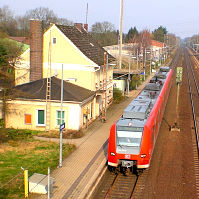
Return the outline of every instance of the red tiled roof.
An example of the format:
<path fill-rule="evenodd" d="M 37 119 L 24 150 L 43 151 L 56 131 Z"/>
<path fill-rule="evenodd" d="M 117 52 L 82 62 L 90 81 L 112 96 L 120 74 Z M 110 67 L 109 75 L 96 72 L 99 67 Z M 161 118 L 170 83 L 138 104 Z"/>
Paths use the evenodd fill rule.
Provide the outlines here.
<path fill-rule="evenodd" d="M 160 48 L 164 47 L 164 43 L 154 40 L 151 40 L 151 45 L 153 46 L 162 47 Z"/>
<path fill-rule="evenodd" d="M 30 39 L 26 37 L 9 37 L 9 38 L 18 42 L 24 43 L 25 44 L 30 45 Z"/>

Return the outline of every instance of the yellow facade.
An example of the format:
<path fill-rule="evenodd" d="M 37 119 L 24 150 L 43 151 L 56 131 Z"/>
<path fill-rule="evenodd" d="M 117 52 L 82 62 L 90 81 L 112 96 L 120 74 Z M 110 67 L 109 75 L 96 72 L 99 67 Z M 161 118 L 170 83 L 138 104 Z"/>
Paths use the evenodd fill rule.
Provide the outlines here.
<path fill-rule="evenodd" d="M 79 86 L 95 91 L 99 88 L 100 82 L 105 78 L 105 74 L 103 73 L 103 69 L 96 64 L 82 53 L 54 24 L 49 30 L 44 33 L 43 42 L 43 77 L 51 76 L 55 76 L 61 79 L 62 64 L 63 66 L 63 79 L 68 81 Z M 21 57 L 21 63 L 17 66 L 16 75 L 15 74 L 16 82 L 15 80 L 16 85 L 29 82 L 30 53 L 29 48 Z M 112 66 L 107 69 L 107 79 L 109 80 L 112 78 L 113 72 Z"/>
<path fill-rule="evenodd" d="M 13 128 L 26 129 L 39 130 L 44 131 L 45 129 L 45 120 L 46 120 L 45 116 L 44 117 L 44 124 L 38 124 L 38 110 L 44 110 L 44 115 L 45 115 L 46 103 L 45 102 L 37 101 L 30 101 L 14 100 L 8 102 L 8 111 L 6 115 L 6 128 Z M 94 100 L 91 100 L 86 104 L 82 106 L 79 105 L 81 104 L 63 103 L 64 118 L 65 124 L 65 129 L 69 129 L 78 130 L 86 125 L 86 122 L 90 122 L 93 118 L 94 110 Z M 51 114 L 50 122 L 51 124 L 50 129 L 53 130 L 59 130 L 59 125 L 57 125 L 57 115 L 57 111 L 60 111 L 60 103 L 58 102 L 54 102 L 52 103 L 51 104 Z M 26 119 L 25 119 L 28 114 L 31 118 L 31 122 L 26 123 Z M 84 111 L 87 110 L 87 112 Z"/>
<path fill-rule="evenodd" d="M 15 72 L 15 85 L 19 85 L 21 84 L 28 83 L 30 79 L 30 49 L 27 49 L 20 57 L 20 62 L 16 65 Z"/>
<path fill-rule="evenodd" d="M 47 64 L 50 60 L 49 61 L 47 60 L 51 57 L 51 63 L 58 63 L 62 64 L 63 63 L 79 65 L 88 66 L 92 66 L 97 65 L 91 61 L 68 39 L 66 37 L 56 26 L 57 25 L 53 25 L 45 34 L 44 32 L 44 38 L 43 57 L 43 62 Z M 55 37 L 56 41 L 54 39 Z"/>
<path fill-rule="evenodd" d="M 37 121 L 37 116 L 38 110 L 44 110 L 44 112 L 46 108 L 46 104 L 45 102 L 37 101 L 39 102 L 33 101 L 19 101 L 15 100 L 8 103 L 8 112 L 6 116 L 6 128 L 15 128 L 24 129 L 41 130 L 45 130 L 45 125 L 39 125 Z M 56 111 L 59 110 L 60 110 L 60 103 L 53 103 L 51 107 L 51 129 L 58 129 L 58 127 L 56 124 Z M 67 120 L 68 116 L 68 106 L 64 106 L 63 109 L 66 113 L 65 117 L 66 121 L 66 128 L 68 128 L 68 124 Z M 25 123 L 25 114 L 31 115 L 31 123 Z"/>

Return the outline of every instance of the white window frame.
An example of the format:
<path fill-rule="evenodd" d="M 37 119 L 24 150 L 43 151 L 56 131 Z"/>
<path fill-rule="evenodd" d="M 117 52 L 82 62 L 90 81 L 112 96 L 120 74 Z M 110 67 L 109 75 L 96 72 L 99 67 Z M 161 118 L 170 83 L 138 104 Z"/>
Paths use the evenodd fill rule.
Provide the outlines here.
<path fill-rule="evenodd" d="M 57 119 L 57 116 L 58 114 L 57 113 L 58 111 L 61 112 L 61 111 L 61 110 L 56 110 L 55 122 L 55 126 L 58 127 L 60 126 L 57 124 L 58 117 Z M 63 119 L 66 124 L 66 111 L 64 110 L 63 109 L 62 112 L 64 112 L 64 118 L 62 118 L 62 121 Z M 61 120 L 61 118 L 59 119 Z"/>
<path fill-rule="evenodd" d="M 46 126 L 46 110 L 41 108 L 42 109 L 37 109 L 36 112 L 36 126 Z M 38 124 L 38 111 L 39 111 L 42 110 L 44 111 L 44 124 Z"/>

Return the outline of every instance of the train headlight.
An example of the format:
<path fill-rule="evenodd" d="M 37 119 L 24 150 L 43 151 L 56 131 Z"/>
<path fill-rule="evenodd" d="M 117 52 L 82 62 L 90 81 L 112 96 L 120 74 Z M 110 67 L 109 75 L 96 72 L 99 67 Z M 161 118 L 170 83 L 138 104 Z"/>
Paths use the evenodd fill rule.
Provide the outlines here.
<path fill-rule="evenodd" d="M 130 122 L 129 121 L 128 126 L 133 126 L 133 124 L 134 123 Z"/>
<path fill-rule="evenodd" d="M 139 157 L 144 158 L 146 157 L 146 154 L 140 154 L 142 155 Z"/>
<path fill-rule="evenodd" d="M 110 152 L 111 157 L 112 156 L 115 156 L 115 153 L 114 152 Z"/>

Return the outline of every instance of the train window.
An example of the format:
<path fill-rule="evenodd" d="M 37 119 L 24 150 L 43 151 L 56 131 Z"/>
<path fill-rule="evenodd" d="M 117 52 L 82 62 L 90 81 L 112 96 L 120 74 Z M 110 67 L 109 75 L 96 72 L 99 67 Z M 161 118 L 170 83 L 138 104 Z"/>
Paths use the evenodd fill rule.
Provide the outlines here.
<path fill-rule="evenodd" d="M 143 128 L 141 127 L 125 126 L 117 126 L 117 131 L 131 131 L 142 132 L 143 130 Z"/>
<path fill-rule="evenodd" d="M 117 143 L 118 145 L 127 146 L 140 146 L 141 138 L 142 136 L 142 132 L 137 132 L 121 131 L 117 131 Z"/>

